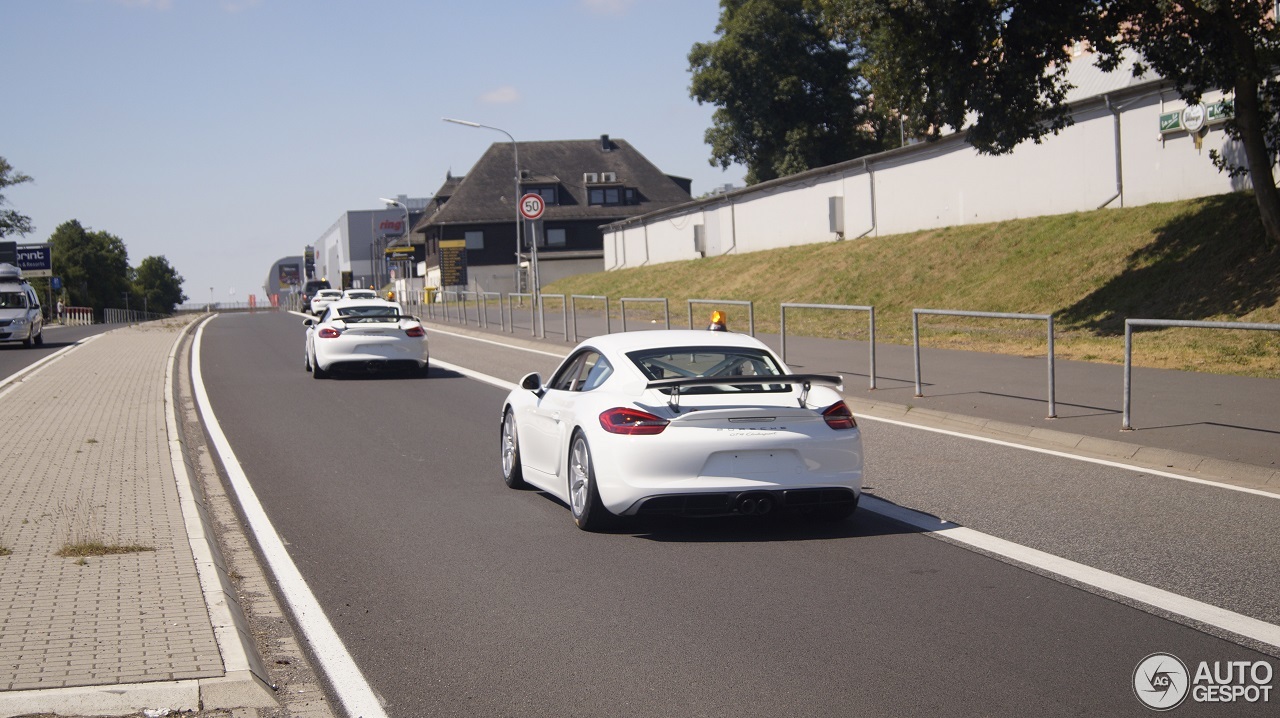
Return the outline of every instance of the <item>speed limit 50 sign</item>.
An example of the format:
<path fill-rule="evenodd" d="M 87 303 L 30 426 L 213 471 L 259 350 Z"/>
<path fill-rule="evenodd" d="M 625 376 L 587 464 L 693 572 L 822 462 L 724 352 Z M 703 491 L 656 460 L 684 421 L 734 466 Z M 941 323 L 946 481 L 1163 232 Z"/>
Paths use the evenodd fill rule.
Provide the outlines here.
<path fill-rule="evenodd" d="M 520 198 L 519 205 L 520 214 L 527 220 L 536 220 L 541 217 L 545 209 L 545 203 L 543 199 L 540 195 L 533 193 L 527 193 Z"/>

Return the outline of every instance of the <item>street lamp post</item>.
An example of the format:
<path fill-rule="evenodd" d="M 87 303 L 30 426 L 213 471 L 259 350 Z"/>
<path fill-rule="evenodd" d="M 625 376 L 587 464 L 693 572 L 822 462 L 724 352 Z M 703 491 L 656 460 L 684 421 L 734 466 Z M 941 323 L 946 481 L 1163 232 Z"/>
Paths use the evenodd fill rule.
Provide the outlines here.
<path fill-rule="evenodd" d="M 520 212 L 520 168 L 518 156 L 518 145 L 510 133 L 500 128 L 464 120 L 448 118 L 442 118 L 444 121 L 471 127 L 488 129 L 500 132 L 508 137 L 512 142 L 515 167 L 515 193 L 513 198 L 516 214 L 516 255 L 517 273 L 519 270 L 520 254 L 522 247 L 522 231 L 523 219 Z M 536 247 L 532 247 L 531 252 L 531 282 L 535 308 L 540 306 L 540 288 L 538 284 L 538 272 Z"/>

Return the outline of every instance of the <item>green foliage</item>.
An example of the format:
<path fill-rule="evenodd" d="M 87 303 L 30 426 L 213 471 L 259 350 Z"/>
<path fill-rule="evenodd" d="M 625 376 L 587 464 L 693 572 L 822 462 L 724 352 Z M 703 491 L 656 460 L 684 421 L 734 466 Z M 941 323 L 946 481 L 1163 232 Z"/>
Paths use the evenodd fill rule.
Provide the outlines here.
<path fill-rule="evenodd" d="M 1174 82 L 1184 101 L 1198 102 L 1202 94 L 1219 90 L 1233 93 L 1235 114 L 1225 130 L 1243 157 L 1213 156 L 1218 168 L 1238 174 L 1249 168 L 1261 220 L 1271 242 L 1280 241 L 1280 200 L 1271 171 L 1280 135 L 1280 89 L 1274 77 L 1280 61 L 1280 38 L 1274 18 L 1266 17 L 1273 4 L 1256 0 L 1220 0 L 1216 2 L 1175 2 L 1171 0 L 1068 0 L 1061 2 L 1030 2 L 1026 0 L 821 0 L 827 26 L 847 43 L 857 43 L 867 51 L 866 74 L 878 97 L 904 110 L 931 140 L 945 128 L 966 129 L 968 139 L 983 153 L 1006 153 L 1025 140 L 1039 141 L 1073 122 L 1063 101 L 1071 88 L 1067 74 L 1067 48 L 1084 41 L 1097 51 L 1099 68 L 1111 71 L 1123 65 L 1128 51 L 1137 52 L 1133 73 L 1140 77 L 1149 67 Z"/>
<path fill-rule="evenodd" d="M 714 104 L 713 125 L 704 136 L 712 151 L 711 164 L 726 168 L 735 161 L 748 167 L 747 183 L 754 183 L 841 161 L 884 148 L 886 119 L 872 114 L 867 86 L 858 73 L 859 57 L 854 50 L 834 42 L 821 24 L 821 13 L 814 0 L 722 0 L 717 41 L 695 44 L 688 56 L 692 78 L 689 94 L 700 103 Z"/>
<path fill-rule="evenodd" d="M 20 214 L 13 210 L 0 209 L 0 238 L 11 235 L 23 236 L 34 230 L 30 218 Z M 31 177 L 19 172 L 15 172 L 12 166 L 4 157 L 0 157 L 0 191 L 11 186 L 33 181 Z M 0 207 L 8 203 L 2 192 L 0 192 Z"/>
<path fill-rule="evenodd" d="M 182 291 L 183 279 L 162 255 L 144 258 L 134 273 L 134 294 L 138 303 L 155 313 L 171 314 L 176 306 L 188 298 Z"/>
<path fill-rule="evenodd" d="M 59 226 L 49 238 L 53 256 L 53 275 L 62 277 L 69 306 L 91 306 L 98 317 L 106 307 L 124 307 L 124 297 L 130 290 L 130 269 L 125 245 L 120 238 L 103 231 L 89 232 L 76 220 L 71 220 Z"/>

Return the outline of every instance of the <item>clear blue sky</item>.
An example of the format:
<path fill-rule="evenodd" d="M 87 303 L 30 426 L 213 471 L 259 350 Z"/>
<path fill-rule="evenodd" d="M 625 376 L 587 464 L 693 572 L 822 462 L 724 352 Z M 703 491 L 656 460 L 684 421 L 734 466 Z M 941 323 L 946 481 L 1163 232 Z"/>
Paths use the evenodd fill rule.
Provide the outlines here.
<path fill-rule="evenodd" d="M 695 197 L 723 183 L 742 184 L 744 169 L 711 167 L 704 137 L 714 108 L 690 100 L 687 55 L 693 43 L 713 40 L 720 7 L 714 0 L 546 0 L 542 2 L 431 0 L 0 0 L 0 50 L 5 68 L 0 130 L 0 155 L 35 182 L 7 188 L 8 207 L 32 218 L 36 230 L 19 242 L 44 242 L 59 224 L 72 219 L 123 238 L 133 267 L 147 256 L 164 255 L 185 279 L 184 292 L 194 300 L 241 301 L 258 294 L 274 260 L 301 253 L 348 210 L 381 208 L 380 196 L 430 197 L 447 173 L 465 174 L 491 143 L 508 141 L 496 132 L 443 123 L 441 117 L 457 117 L 503 128 L 520 141 L 594 138 L 605 133 L 628 141 L 665 172 L 692 178 Z"/>

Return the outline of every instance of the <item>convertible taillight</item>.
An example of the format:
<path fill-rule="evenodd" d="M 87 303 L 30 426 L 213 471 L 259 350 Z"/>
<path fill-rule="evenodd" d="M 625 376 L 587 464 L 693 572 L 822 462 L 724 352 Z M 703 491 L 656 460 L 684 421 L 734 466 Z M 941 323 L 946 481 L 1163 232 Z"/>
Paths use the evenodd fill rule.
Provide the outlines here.
<path fill-rule="evenodd" d="M 631 435 L 655 435 L 660 433 L 669 425 L 668 421 L 650 413 L 628 408 L 618 407 L 606 411 L 600 414 L 599 419 L 602 428 L 609 433 Z"/>
<path fill-rule="evenodd" d="M 406 331 L 407 336 L 410 337 L 417 338 L 425 336 L 425 330 L 420 326 L 416 326 L 408 329 Z"/>
<path fill-rule="evenodd" d="M 340 331 L 330 327 L 326 327 L 319 330 L 318 335 L 321 338 L 336 338 L 340 336 Z"/>
<path fill-rule="evenodd" d="M 857 424 L 850 410 L 842 399 L 834 404 L 823 412 L 823 417 L 829 427 L 833 429 L 840 430 L 856 428 Z"/>

